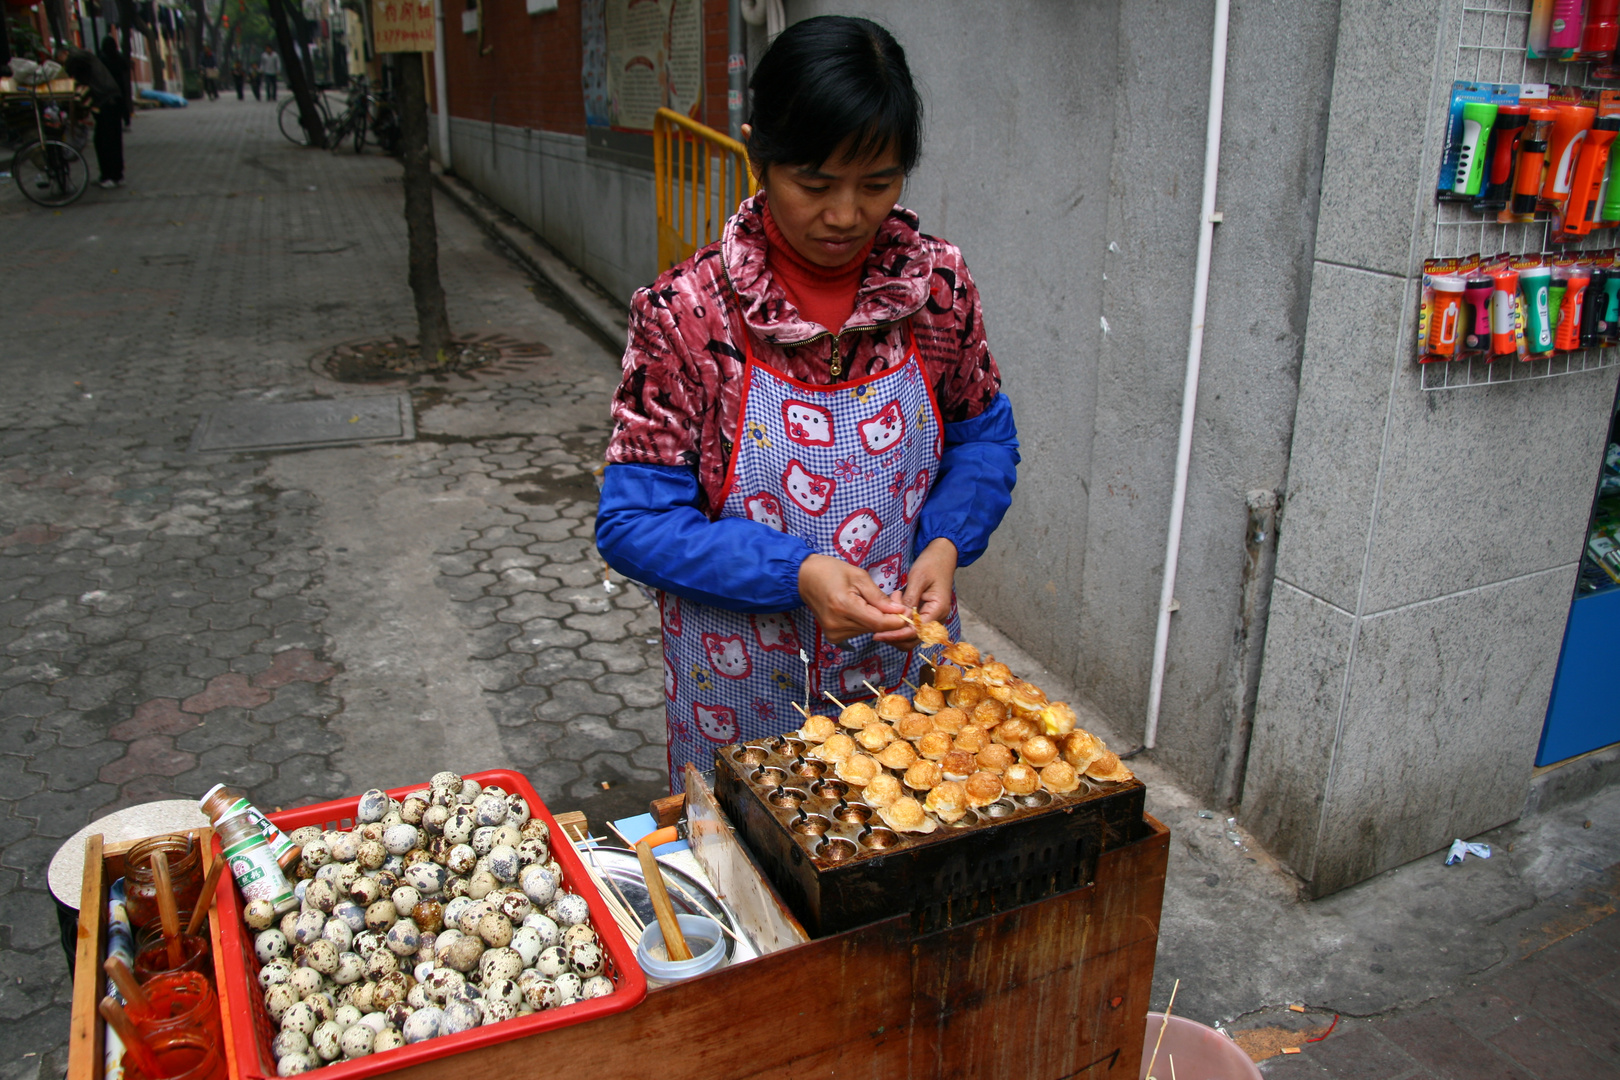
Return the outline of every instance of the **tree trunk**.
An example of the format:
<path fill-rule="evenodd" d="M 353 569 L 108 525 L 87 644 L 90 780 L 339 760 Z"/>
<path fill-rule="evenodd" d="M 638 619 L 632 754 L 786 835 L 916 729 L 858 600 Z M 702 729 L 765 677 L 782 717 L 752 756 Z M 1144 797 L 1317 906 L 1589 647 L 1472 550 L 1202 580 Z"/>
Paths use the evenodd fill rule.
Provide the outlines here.
<path fill-rule="evenodd" d="M 403 149 L 405 209 L 409 246 L 409 279 L 417 313 L 420 347 L 419 370 L 436 370 L 445 364 L 451 339 L 444 292 L 439 274 L 435 214 L 432 198 L 433 182 L 429 163 L 427 110 L 422 55 L 417 53 L 397 53 L 396 71 L 399 75 L 400 115 Z"/>
<path fill-rule="evenodd" d="M 315 104 L 313 93 L 295 47 L 287 15 L 285 0 L 269 0 L 268 6 L 274 27 L 287 85 L 297 101 L 301 124 L 307 133 L 310 147 L 323 149 L 327 146 L 323 122 Z"/>

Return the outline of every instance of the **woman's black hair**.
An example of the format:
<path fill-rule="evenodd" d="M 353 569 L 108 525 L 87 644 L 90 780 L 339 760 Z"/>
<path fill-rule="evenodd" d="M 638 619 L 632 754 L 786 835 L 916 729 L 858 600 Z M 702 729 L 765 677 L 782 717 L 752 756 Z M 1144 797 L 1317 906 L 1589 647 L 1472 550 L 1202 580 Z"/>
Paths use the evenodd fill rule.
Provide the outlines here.
<path fill-rule="evenodd" d="M 870 20 L 843 16 L 821 16 L 793 24 L 776 38 L 758 64 L 750 82 L 752 101 L 748 150 L 758 175 L 772 164 L 820 166 L 848 141 L 848 160 L 860 161 L 896 147 L 902 168 L 909 174 L 919 159 L 921 147 L 922 105 L 906 62 L 904 51 L 889 32 Z"/>

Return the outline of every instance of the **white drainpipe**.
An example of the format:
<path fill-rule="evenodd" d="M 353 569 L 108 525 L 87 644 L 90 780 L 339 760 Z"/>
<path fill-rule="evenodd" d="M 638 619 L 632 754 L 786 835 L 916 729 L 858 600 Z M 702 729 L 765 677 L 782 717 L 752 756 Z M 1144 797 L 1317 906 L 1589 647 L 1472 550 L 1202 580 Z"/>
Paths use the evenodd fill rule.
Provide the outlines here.
<path fill-rule="evenodd" d="M 448 173 L 452 170 L 445 56 L 445 27 L 444 0 L 435 0 L 435 44 L 433 64 L 434 69 L 436 116 L 441 167 Z"/>
<path fill-rule="evenodd" d="M 1143 747 L 1155 748 L 1163 692 L 1171 614 L 1175 607 L 1174 594 L 1188 479 L 1202 352 L 1214 226 L 1222 219 L 1215 209 L 1221 136 L 1230 0 L 1216 0 L 1212 49 L 1200 231 L 1171 513 L 1167 533 L 1164 573 L 1160 597 Z"/>

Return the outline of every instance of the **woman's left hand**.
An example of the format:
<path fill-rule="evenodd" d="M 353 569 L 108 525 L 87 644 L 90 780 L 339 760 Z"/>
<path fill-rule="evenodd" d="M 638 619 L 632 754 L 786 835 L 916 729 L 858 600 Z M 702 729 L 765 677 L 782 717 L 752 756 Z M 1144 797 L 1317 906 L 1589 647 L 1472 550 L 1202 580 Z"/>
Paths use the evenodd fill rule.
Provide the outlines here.
<path fill-rule="evenodd" d="M 923 621 L 943 621 L 950 611 L 958 554 L 955 545 L 942 537 L 930 542 L 911 564 L 905 589 L 898 599 L 908 607 L 916 609 Z M 914 630 L 907 628 L 874 634 L 872 638 L 906 650 L 914 647 L 918 640 Z"/>

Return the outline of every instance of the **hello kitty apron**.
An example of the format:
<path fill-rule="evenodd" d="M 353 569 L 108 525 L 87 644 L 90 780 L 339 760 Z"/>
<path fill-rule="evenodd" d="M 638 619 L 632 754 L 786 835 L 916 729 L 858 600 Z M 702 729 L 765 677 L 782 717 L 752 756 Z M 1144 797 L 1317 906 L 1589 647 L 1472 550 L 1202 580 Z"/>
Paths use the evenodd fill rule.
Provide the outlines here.
<path fill-rule="evenodd" d="M 908 325 L 906 358 L 900 365 L 861 380 L 818 387 L 797 381 L 757 361 L 744 331 L 746 367 L 738 425 L 718 517 L 743 517 L 804 539 L 817 551 L 866 569 L 880 589 L 889 594 L 904 588 L 911 561 L 917 518 L 938 471 L 943 446 L 941 418 Z M 836 708 L 821 695 L 825 689 L 846 703 L 872 697 L 866 682 L 889 691 L 914 678 L 923 658 L 860 635 L 839 646 L 824 638 L 808 607 L 772 614 L 741 614 L 661 593 L 671 789 L 681 792 L 686 762 L 708 771 L 717 746 L 784 733 L 801 725 L 794 701 L 824 713 Z M 956 638 L 958 622 L 953 598 L 948 624 Z"/>

